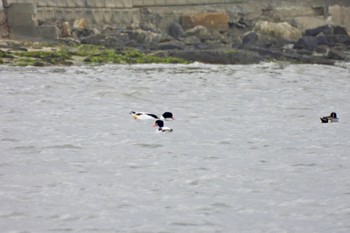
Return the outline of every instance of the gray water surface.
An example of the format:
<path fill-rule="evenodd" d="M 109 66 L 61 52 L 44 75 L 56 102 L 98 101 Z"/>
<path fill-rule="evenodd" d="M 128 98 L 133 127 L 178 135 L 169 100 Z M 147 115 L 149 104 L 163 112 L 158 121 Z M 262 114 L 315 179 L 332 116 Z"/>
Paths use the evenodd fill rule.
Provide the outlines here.
<path fill-rule="evenodd" d="M 335 67 L 315 65 L 292 65 L 268 63 L 259 65 L 229 66 L 196 64 L 186 65 L 110 65 L 102 66 L 37 68 L 31 67 L 23 68 L 0 66 L 0 232 L 6 233 L 77 232 L 180 233 L 201 232 L 215 233 L 270 232 L 278 233 L 289 232 L 348 233 L 350 229 L 350 64 Z M 176 120 L 165 123 L 175 131 L 169 134 L 156 133 L 151 121 L 134 121 L 128 113 L 132 110 L 152 112 L 158 114 L 168 110 L 174 113 Z M 341 122 L 321 125 L 319 118 L 333 111 L 337 112 Z"/>

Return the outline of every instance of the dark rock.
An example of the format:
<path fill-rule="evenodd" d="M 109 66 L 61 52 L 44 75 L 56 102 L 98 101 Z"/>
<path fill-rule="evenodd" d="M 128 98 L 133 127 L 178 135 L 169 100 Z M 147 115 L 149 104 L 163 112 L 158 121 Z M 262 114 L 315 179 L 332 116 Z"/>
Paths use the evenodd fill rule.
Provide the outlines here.
<path fill-rule="evenodd" d="M 247 25 L 242 18 L 237 22 L 231 21 L 228 22 L 228 25 L 231 30 L 233 28 L 244 29 L 248 26 Z"/>
<path fill-rule="evenodd" d="M 334 29 L 333 34 L 336 35 L 344 35 L 348 36 L 348 34 L 346 28 L 341 26 L 334 26 Z"/>
<path fill-rule="evenodd" d="M 350 37 L 347 35 L 337 34 L 333 36 L 335 42 L 338 43 L 348 45 L 350 45 Z"/>
<path fill-rule="evenodd" d="M 184 31 L 181 25 L 177 23 L 174 22 L 170 24 L 168 31 L 170 36 L 171 36 L 176 39 L 178 39 L 184 35 Z"/>
<path fill-rule="evenodd" d="M 179 42 L 177 42 L 173 41 L 175 42 L 170 42 L 162 43 L 158 44 L 158 45 L 157 49 L 160 50 L 183 50 L 185 49 L 185 45 Z"/>
<path fill-rule="evenodd" d="M 126 46 L 115 38 L 107 36 L 103 34 L 97 34 L 87 37 L 83 38 L 80 42 L 83 44 L 102 45 L 106 47 L 110 47 L 119 48 Z"/>
<path fill-rule="evenodd" d="M 333 34 L 333 32 L 332 27 L 328 25 L 323 25 L 325 26 L 321 26 L 313 29 L 309 29 L 305 31 L 305 36 L 310 36 L 314 37 L 321 33 L 323 33 L 325 35 L 329 35 Z"/>
<path fill-rule="evenodd" d="M 319 45 L 325 45 L 331 47 L 335 45 L 334 41 L 332 39 L 331 42 L 328 38 L 328 36 L 327 36 L 322 33 L 321 33 L 317 35 L 316 38 Z"/>
<path fill-rule="evenodd" d="M 102 34 L 97 34 L 95 35 L 91 35 L 83 38 L 79 41 L 83 44 L 86 44 L 101 45 L 105 42 L 106 38 L 106 36 Z"/>
<path fill-rule="evenodd" d="M 328 47 L 322 46 L 320 46 L 316 48 L 315 51 L 315 52 L 319 54 L 323 54 L 326 55 L 328 51 Z"/>
<path fill-rule="evenodd" d="M 341 60 L 346 60 L 347 58 L 346 54 L 340 51 L 338 51 L 331 49 L 328 53 L 327 57 L 328 59 Z"/>
<path fill-rule="evenodd" d="M 211 35 L 208 29 L 203 26 L 197 26 L 195 27 L 190 29 L 185 32 L 185 36 L 195 36 L 202 42 L 204 42 L 210 39 Z"/>
<path fill-rule="evenodd" d="M 333 47 L 337 45 L 335 44 L 341 44 L 350 45 L 350 37 L 347 35 L 343 35 L 339 34 L 335 35 L 325 35 L 321 34 L 316 37 L 320 45 L 326 45 L 330 47 Z"/>
<path fill-rule="evenodd" d="M 151 32 L 158 33 L 159 30 L 157 29 L 156 25 L 155 25 L 151 23 L 147 22 L 148 23 L 142 23 L 140 26 L 141 29 L 145 31 Z"/>
<path fill-rule="evenodd" d="M 243 37 L 242 42 L 243 46 L 247 46 L 252 45 L 257 42 L 257 41 L 259 38 L 258 34 L 254 32 L 250 32 L 246 34 Z"/>
<path fill-rule="evenodd" d="M 319 46 L 317 38 L 312 36 L 304 36 L 298 40 L 294 45 L 294 48 L 297 49 L 303 49 L 310 50 L 310 51 L 314 50 Z"/>
<path fill-rule="evenodd" d="M 85 28 L 81 30 L 74 30 L 73 28 L 73 32 L 75 32 L 79 40 L 81 40 L 87 37 L 94 35 L 94 31 L 90 29 L 86 28 Z"/>

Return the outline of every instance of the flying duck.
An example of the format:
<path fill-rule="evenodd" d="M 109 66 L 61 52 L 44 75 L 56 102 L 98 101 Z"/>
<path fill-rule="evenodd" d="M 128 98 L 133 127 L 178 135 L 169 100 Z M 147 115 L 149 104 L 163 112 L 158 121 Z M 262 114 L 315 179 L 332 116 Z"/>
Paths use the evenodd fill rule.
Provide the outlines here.
<path fill-rule="evenodd" d="M 163 113 L 161 117 L 159 118 L 157 115 L 149 113 L 143 112 L 139 112 L 131 111 L 130 113 L 135 120 L 137 119 L 140 120 L 147 120 L 151 119 L 152 120 L 159 119 L 164 120 L 173 119 L 173 120 L 175 119 L 172 113 L 171 112 L 167 112 Z"/>
<path fill-rule="evenodd" d="M 168 127 L 164 127 L 164 122 L 161 120 L 156 120 L 153 126 L 154 127 L 158 127 L 157 132 L 173 132 L 173 129 L 172 129 Z"/>
<path fill-rule="evenodd" d="M 320 118 L 322 123 L 326 123 L 330 122 L 332 123 L 337 122 L 340 120 L 337 118 L 337 114 L 334 112 L 333 112 L 329 115 L 331 116 L 325 116 Z"/>

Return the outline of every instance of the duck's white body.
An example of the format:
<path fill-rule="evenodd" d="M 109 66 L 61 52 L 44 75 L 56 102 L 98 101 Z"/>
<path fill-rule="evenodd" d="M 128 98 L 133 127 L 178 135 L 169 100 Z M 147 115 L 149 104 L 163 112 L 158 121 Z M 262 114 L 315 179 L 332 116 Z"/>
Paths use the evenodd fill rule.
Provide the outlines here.
<path fill-rule="evenodd" d="M 154 127 L 158 127 L 157 132 L 173 132 L 173 129 L 172 129 L 168 127 L 164 127 L 164 122 L 161 120 L 156 120 L 154 125 L 152 126 Z"/>
<path fill-rule="evenodd" d="M 157 132 L 173 132 L 173 129 L 172 129 L 168 127 L 159 127 L 157 130 Z"/>
<path fill-rule="evenodd" d="M 130 113 L 135 120 L 154 120 L 158 119 L 163 120 L 173 119 L 174 120 L 173 114 L 169 112 L 165 112 L 161 117 L 159 117 L 155 114 L 153 114 L 145 112 L 137 112 L 131 111 Z"/>
<path fill-rule="evenodd" d="M 144 112 L 132 112 L 134 111 L 130 112 L 130 113 L 135 120 L 152 120 L 159 119 L 157 118 L 159 117 L 154 114 L 152 114 Z"/>

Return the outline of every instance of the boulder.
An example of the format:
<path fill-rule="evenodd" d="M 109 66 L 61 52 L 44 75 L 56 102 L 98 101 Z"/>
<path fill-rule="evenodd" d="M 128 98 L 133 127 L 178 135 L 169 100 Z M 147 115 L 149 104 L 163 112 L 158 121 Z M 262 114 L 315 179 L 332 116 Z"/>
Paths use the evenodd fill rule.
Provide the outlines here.
<path fill-rule="evenodd" d="M 348 33 L 345 27 L 339 26 L 334 26 L 333 33 L 335 35 L 343 35 L 348 36 Z"/>
<path fill-rule="evenodd" d="M 195 27 L 190 29 L 185 32 L 185 36 L 187 37 L 191 36 L 195 36 L 202 42 L 204 42 L 210 39 L 211 38 L 211 34 L 206 27 L 202 26 L 197 26 Z"/>
<path fill-rule="evenodd" d="M 242 42 L 243 46 L 247 46 L 252 45 L 257 42 L 257 41 L 259 37 L 257 33 L 255 32 L 250 32 L 246 33 L 243 37 Z"/>
<path fill-rule="evenodd" d="M 86 19 L 84 18 L 80 18 L 82 19 L 76 20 L 74 21 L 73 26 L 73 30 L 80 31 L 87 29 L 88 29 L 88 23 Z"/>
<path fill-rule="evenodd" d="M 141 29 L 135 29 L 137 30 L 128 31 L 129 38 L 132 40 L 135 40 L 137 43 L 142 44 L 149 44 L 155 42 L 159 42 L 162 37 L 160 34 L 149 31 L 145 31 Z"/>
<path fill-rule="evenodd" d="M 324 34 L 325 33 L 321 33 L 317 35 L 316 38 L 319 45 L 325 45 L 329 47 L 331 47 L 335 45 L 335 44 L 334 40 L 330 40 L 329 38 L 330 37 Z"/>
<path fill-rule="evenodd" d="M 256 32 L 273 37 L 280 38 L 289 41 L 297 41 L 302 35 L 301 31 L 298 29 L 292 26 L 288 23 L 287 22 L 277 23 L 265 21 L 258 21 L 253 29 L 254 32 Z"/>
<path fill-rule="evenodd" d="M 346 60 L 347 58 L 346 54 L 340 51 L 339 51 L 332 49 L 330 50 L 329 51 L 327 57 L 328 59 L 339 60 Z"/>
<path fill-rule="evenodd" d="M 169 25 L 169 27 L 168 32 L 170 36 L 171 36 L 176 39 L 178 39 L 184 35 L 184 31 L 181 25 L 177 23 L 173 22 Z"/>
<path fill-rule="evenodd" d="M 68 23 L 67 21 L 63 23 L 60 28 L 60 36 L 61 38 L 70 37 L 72 36 L 72 32 L 69 22 Z"/>
<path fill-rule="evenodd" d="M 181 40 L 187 45 L 193 45 L 200 44 L 202 43 L 198 37 L 194 36 L 187 36 L 189 37 L 185 37 Z"/>
<path fill-rule="evenodd" d="M 333 30 L 331 26 L 329 25 L 325 25 L 311 29 L 306 30 L 304 34 L 306 36 L 316 36 L 321 33 L 323 33 L 325 35 L 329 35 L 333 34 Z"/>
<path fill-rule="evenodd" d="M 185 45 L 183 43 L 176 41 L 170 41 L 172 42 L 167 42 L 158 44 L 158 45 L 157 49 L 160 50 L 183 50 L 185 49 Z"/>
<path fill-rule="evenodd" d="M 210 30 L 223 31 L 223 32 L 228 30 L 229 28 L 228 21 L 229 23 L 229 17 L 226 13 L 216 12 L 211 12 L 207 13 L 189 14 L 181 17 L 181 21 L 182 27 L 186 30 L 198 26 L 202 26 Z"/>
<path fill-rule="evenodd" d="M 318 42 L 317 38 L 312 36 L 304 36 L 298 40 L 294 45 L 294 48 L 297 49 L 305 49 L 311 51 L 315 50 L 319 45 Z"/>

